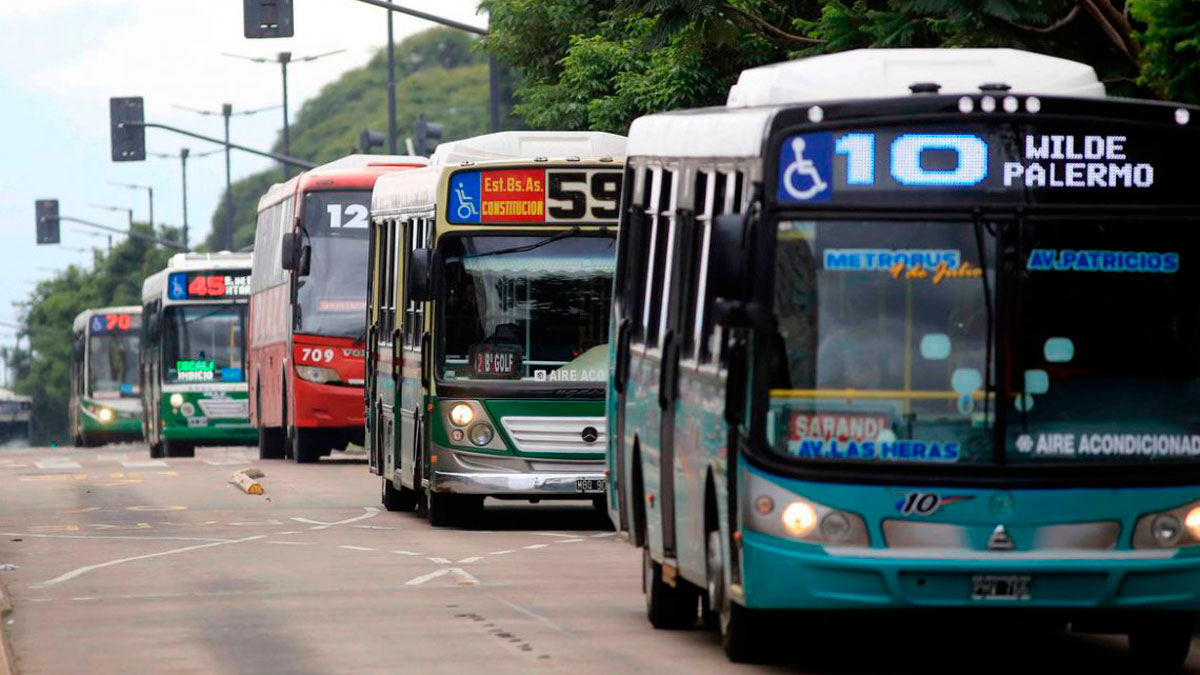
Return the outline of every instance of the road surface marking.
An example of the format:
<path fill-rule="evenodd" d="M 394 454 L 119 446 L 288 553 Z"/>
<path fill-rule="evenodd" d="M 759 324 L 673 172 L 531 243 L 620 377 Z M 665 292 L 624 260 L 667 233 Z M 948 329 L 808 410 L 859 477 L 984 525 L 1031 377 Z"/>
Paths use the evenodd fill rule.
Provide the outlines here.
<path fill-rule="evenodd" d="M 153 459 L 149 460 L 124 460 L 119 463 L 126 469 L 136 468 L 167 468 L 168 466 L 167 462 L 159 459 Z"/>
<path fill-rule="evenodd" d="M 394 550 L 393 553 L 401 555 L 410 556 L 419 556 L 423 555 L 422 553 L 403 550 Z"/>
<path fill-rule="evenodd" d="M 277 541 L 273 540 L 265 542 L 269 544 L 288 545 L 315 545 L 316 542 L 310 542 L 288 541 Z"/>
<path fill-rule="evenodd" d="M 135 505 L 126 507 L 126 510 L 141 512 L 166 512 L 187 510 L 187 506 L 177 505 Z"/>
<path fill-rule="evenodd" d="M 414 578 L 406 582 L 406 585 L 412 586 L 421 585 L 433 579 L 449 574 L 451 570 L 443 568 Z"/>
<path fill-rule="evenodd" d="M 342 545 L 338 547 L 340 548 L 348 550 L 361 551 L 368 552 L 377 551 L 378 549 L 373 548 L 356 546 L 350 545 Z"/>
<path fill-rule="evenodd" d="M 449 564 L 451 561 L 448 559 L 440 557 L 429 557 L 426 559 L 437 564 Z"/>
<path fill-rule="evenodd" d="M 337 525 L 343 525 L 362 520 L 371 518 L 379 514 L 380 510 L 375 507 L 363 507 L 365 512 L 364 514 L 354 517 L 338 521 L 330 522 L 318 521 L 303 517 L 291 517 L 293 521 L 317 525 L 310 530 L 322 530 Z"/>
<path fill-rule="evenodd" d="M 548 618 L 534 611 L 517 604 L 502 597 L 494 596 L 494 599 L 518 612 L 536 620 L 542 623 L 556 632 L 566 635 L 571 635 L 571 632 L 560 626 Z"/>
<path fill-rule="evenodd" d="M 565 538 L 572 538 L 577 535 L 572 535 L 559 533 L 547 532 L 533 532 L 532 534 L 538 536 L 543 536 Z"/>
<path fill-rule="evenodd" d="M 514 550 L 509 549 L 511 550 L 503 550 L 491 552 L 487 555 L 503 555 L 508 554 L 514 552 Z"/>
<path fill-rule="evenodd" d="M 474 556 L 459 560 L 456 564 L 465 564 L 475 562 L 483 558 L 481 556 Z"/>
<path fill-rule="evenodd" d="M 128 459 L 130 453 L 101 453 L 96 455 L 96 459 L 99 461 L 122 461 Z"/>
<path fill-rule="evenodd" d="M 45 470 L 81 469 L 82 467 L 78 462 L 72 461 L 68 458 L 48 458 L 34 462 L 37 469 Z"/>
<path fill-rule="evenodd" d="M 466 571 L 460 568 L 455 567 L 450 569 L 451 574 L 457 579 L 457 584 L 462 585 L 474 585 L 478 583 L 478 580 Z"/>
<path fill-rule="evenodd" d="M 599 538 L 612 537 L 618 534 L 615 532 L 603 532 L 601 533 L 590 535 L 594 538 Z"/>
<path fill-rule="evenodd" d="M 72 480 L 81 481 L 87 478 L 87 474 L 78 473 L 76 474 L 55 474 L 35 475 L 19 476 L 18 481 L 47 481 L 58 482 Z"/>
<path fill-rule="evenodd" d="M 576 543 L 584 541 L 584 539 L 580 538 L 574 538 L 572 539 L 568 539 L 562 540 L 556 543 Z"/>
<path fill-rule="evenodd" d="M 247 542 L 264 538 L 268 535 L 258 535 L 234 540 L 227 540 L 212 542 L 149 554 L 118 559 L 77 568 L 40 584 L 31 585 L 30 588 L 41 588 L 60 584 L 78 577 L 91 571 L 132 562 L 149 559 L 220 546 Z"/>
<path fill-rule="evenodd" d="M 87 513 L 101 510 L 101 506 L 91 506 L 78 509 L 68 510 L 67 509 L 66 513 L 71 514 L 76 514 Z"/>
<path fill-rule="evenodd" d="M 549 546 L 548 544 L 536 544 L 522 547 L 525 549 L 538 549 L 545 548 Z"/>
<path fill-rule="evenodd" d="M 170 536 L 159 536 L 155 535 L 145 536 L 121 535 L 66 535 L 8 532 L 0 536 L 75 539 L 118 540 L 145 540 L 149 541 L 158 540 L 193 541 L 231 543 L 235 540 L 208 537 Z"/>
<path fill-rule="evenodd" d="M 363 529 L 382 530 L 399 530 L 404 528 L 393 527 L 387 526 L 365 525 L 354 525 L 350 527 Z"/>
<path fill-rule="evenodd" d="M 282 521 L 274 519 L 268 519 L 261 521 L 250 521 L 230 522 L 229 525 L 234 526 L 245 526 L 268 525 L 280 525 L 284 524 Z M 294 534 L 297 532 L 284 532 L 279 534 Z"/>
<path fill-rule="evenodd" d="M 299 534 L 299 531 L 284 531 L 286 532 L 280 532 L 275 534 L 279 536 L 286 535 L 290 535 Z M 233 523 L 236 524 L 238 523 Z"/>
<path fill-rule="evenodd" d="M 244 464 L 251 460 L 245 459 L 226 459 L 222 460 L 208 459 L 203 459 L 202 462 L 208 465 L 215 466 L 222 466 Z"/>

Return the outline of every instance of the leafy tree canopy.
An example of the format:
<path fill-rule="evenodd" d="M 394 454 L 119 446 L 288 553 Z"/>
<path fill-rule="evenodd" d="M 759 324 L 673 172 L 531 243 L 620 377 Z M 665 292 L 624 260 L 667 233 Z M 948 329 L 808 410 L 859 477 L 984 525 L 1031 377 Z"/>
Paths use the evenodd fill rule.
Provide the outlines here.
<path fill-rule="evenodd" d="M 745 68 L 815 54 L 865 47 L 1013 47 L 1091 63 L 1114 95 L 1160 96 L 1195 104 L 1200 94 L 1200 0 L 811 0 L 483 0 L 490 15 L 491 34 L 482 42 L 525 76 L 516 90 L 517 110 L 534 128 L 594 129 L 623 133 L 636 116 L 668 109 L 721 104 L 738 74 Z"/>

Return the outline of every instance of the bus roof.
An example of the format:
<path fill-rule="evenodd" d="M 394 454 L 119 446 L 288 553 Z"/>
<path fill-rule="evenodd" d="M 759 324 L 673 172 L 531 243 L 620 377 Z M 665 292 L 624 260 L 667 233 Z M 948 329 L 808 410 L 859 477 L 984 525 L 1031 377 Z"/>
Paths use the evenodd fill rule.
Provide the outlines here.
<path fill-rule="evenodd" d="M 476 162 L 503 160 L 543 158 L 552 159 L 571 157 L 588 158 L 616 158 L 625 156 L 626 137 L 604 132 L 574 131 L 505 131 L 439 144 L 430 159 L 431 165 L 444 165 L 459 164 L 465 161 Z"/>
<path fill-rule="evenodd" d="M 212 253 L 202 253 L 192 252 L 175 254 L 168 261 L 167 267 L 147 277 L 143 283 L 142 293 L 143 303 L 162 297 L 168 274 L 175 271 L 237 269 L 251 269 L 252 254 L 248 252 L 237 252 L 221 251 Z"/>
<path fill-rule="evenodd" d="M 4 388 L 0 388 L 0 400 L 9 401 L 32 401 L 32 397 L 18 394 L 9 389 Z"/>
<path fill-rule="evenodd" d="M 259 211 L 286 198 L 298 190 L 371 188 L 378 177 L 382 174 L 400 169 L 422 167 L 429 164 L 429 159 L 420 156 L 352 154 L 302 172 L 285 182 L 273 184 L 260 199 L 258 205 Z"/>
<path fill-rule="evenodd" d="M 140 315 L 143 307 L 135 305 L 130 306 L 116 306 L 86 309 L 75 316 L 73 323 L 73 331 L 78 333 L 83 331 L 91 317 L 97 314 L 110 314 L 114 313 L 123 314 L 135 314 Z"/>
<path fill-rule="evenodd" d="M 731 89 L 725 106 L 650 115 L 636 119 L 630 127 L 629 156 L 701 157 L 753 157 L 761 152 L 762 142 L 772 118 L 781 108 L 805 103 L 902 97 L 916 95 L 910 88 L 915 84 L 938 85 L 938 94 L 979 93 L 984 87 L 1009 88 L 1015 93 L 1094 98 L 1106 96 L 1104 88 L 1090 65 L 1014 49 L 861 49 L 746 69 Z"/>

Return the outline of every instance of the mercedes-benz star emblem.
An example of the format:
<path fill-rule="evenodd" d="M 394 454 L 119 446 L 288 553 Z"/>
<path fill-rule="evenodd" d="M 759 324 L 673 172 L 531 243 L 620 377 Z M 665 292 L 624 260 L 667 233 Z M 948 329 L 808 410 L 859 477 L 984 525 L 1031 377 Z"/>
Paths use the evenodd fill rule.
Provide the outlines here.
<path fill-rule="evenodd" d="M 599 438 L 599 432 L 595 427 L 587 426 L 581 432 L 581 438 L 586 443 L 593 443 Z"/>

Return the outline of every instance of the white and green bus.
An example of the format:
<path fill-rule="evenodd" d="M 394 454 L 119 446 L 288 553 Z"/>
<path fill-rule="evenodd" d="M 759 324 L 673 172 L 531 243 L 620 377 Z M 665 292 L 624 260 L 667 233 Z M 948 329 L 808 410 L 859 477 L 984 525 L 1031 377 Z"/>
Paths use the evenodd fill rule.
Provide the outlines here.
<path fill-rule="evenodd" d="M 247 253 L 176 253 L 164 269 L 147 278 L 143 285 L 143 329 L 141 369 L 145 435 L 152 457 L 192 457 L 197 445 L 249 445 L 257 442 L 256 430 L 249 424 L 247 384 L 245 374 L 247 305 L 250 294 L 251 255 Z"/>
<path fill-rule="evenodd" d="M 139 345 L 142 326 L 140 306 L 120 306 L 84 310 L 74 318 L 72 334 L 71 391 L 68 411 L 70 439 L 76 447 L 88 447 L 112 442 L 141 440 L 142 436 L 141 387 L 139 373 Z"/>

